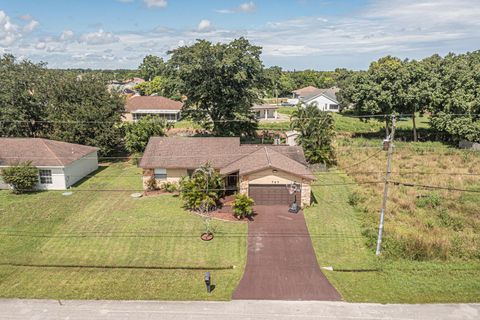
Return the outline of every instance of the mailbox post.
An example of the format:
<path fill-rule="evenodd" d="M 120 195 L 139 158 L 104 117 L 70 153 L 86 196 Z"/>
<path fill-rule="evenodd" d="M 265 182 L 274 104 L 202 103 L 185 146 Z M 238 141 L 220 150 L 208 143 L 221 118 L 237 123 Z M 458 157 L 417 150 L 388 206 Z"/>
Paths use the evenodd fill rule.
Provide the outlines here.
<path fill-rule="evenodd" d="M 211 293 L 211 276 L 210 272 L 206 272 L 205 275 L 204 282 L 205 280 L 206 288 L 208 293 Z"/>

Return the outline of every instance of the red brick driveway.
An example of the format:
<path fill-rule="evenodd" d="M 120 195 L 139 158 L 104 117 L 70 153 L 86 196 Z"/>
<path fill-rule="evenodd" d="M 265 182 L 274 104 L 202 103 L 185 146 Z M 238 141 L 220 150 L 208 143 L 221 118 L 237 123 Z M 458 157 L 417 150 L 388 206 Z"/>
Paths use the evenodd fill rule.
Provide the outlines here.
<path fill-rule="evenodd" d="M 329 282 L 319 268 L 302 211 L 297 214 L 288 213 L 288 208 L 284 206 L 256 206 L 257 216 L 249 224 L 248 255 L 246 268 L 243 277 L 233 295 L 233 299 L 299 300 L 326 300 L 330 301 L 341 300 L 341 296 Z"/>

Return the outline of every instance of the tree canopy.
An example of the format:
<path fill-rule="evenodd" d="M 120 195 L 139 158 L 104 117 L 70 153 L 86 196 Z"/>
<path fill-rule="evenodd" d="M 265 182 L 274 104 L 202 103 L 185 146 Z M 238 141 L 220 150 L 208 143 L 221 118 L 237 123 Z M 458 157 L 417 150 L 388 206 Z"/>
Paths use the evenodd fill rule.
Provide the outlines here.
<path fill-rule="evenodd" d="M 182 111 L 184 116 L 201 124 L 204 128 L 212 130 L 214 134 L 227 136 L 252 134 L 257 126 L 254 114 L 251 109 L 254 103 L 259 102 L 259 92 L 264 82 L 263 66 L 260 58 L 261 48 L 250 44 L 247 39 L 241 38 L 226 44 L 219 43 L 215 44 L 205 40 L 199 40 L 194 45 L 181 47 L 171 52 L 172 56 L 168 64 L 176 71 L 181 82 L 180 90 L 187 98 Z"/>

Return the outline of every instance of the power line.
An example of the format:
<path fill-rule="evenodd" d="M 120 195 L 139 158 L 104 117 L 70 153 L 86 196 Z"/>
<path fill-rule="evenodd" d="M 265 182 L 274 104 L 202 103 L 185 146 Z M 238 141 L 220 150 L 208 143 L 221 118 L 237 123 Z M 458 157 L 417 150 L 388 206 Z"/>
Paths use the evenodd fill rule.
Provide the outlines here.
<path fill-rule="evenodd" d="M 408 187 L 416 187 L 428 189 L 435 189 L 451 191 L 465 192 L 476 193 L 480 193 L 480 190 L 463 189 L 457 188 L 448 187 L 436 186 L 419 184 L 402 182 L 396 181 L 390 181 L 395 185 L 400 185 Z"/>

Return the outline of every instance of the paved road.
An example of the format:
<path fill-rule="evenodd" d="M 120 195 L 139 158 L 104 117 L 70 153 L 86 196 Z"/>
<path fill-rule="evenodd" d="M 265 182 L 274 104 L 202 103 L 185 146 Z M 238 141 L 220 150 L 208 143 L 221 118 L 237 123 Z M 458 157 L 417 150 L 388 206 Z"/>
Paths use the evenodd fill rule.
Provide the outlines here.
<path fill-rule="evenodd" d="M 163 319 L 176 320 L 183 319 L 198 320 L 202 319 L 217 320 L 244 320 L 248 319 L 263 320 L 271 319 L 280 320 L 293 319 L 297 320 L 330 319 L 360 320 L 371 319 L 410 320 L 449 319 L 476 320 L 480 319 L 480 304 L 444 305 L 391 305 L 369 304 L 351 304 L 343 302 L 281 301 L 247 301 L 237 300 L 229 302 L 163 302 L 141 301 L 67 301 L 45 300 L 0 300 L 0 319 L 5 320 L 95 320 L 118 320 L 129 319 L 140 320 Z"/>
<path fill-rule="evenodd" d="M 336 301 L 341 300 L 341 296 L 329 282 L 319 268 L 302 211 L 297 214 L 288 213 L 287 206 L 255 206 L 257 214 L 252 222 L 249 222 L 248 254 L 246 268 L 243 277 L 233 295 L 233 299 L 298 300 L 313 300 Z"/>

